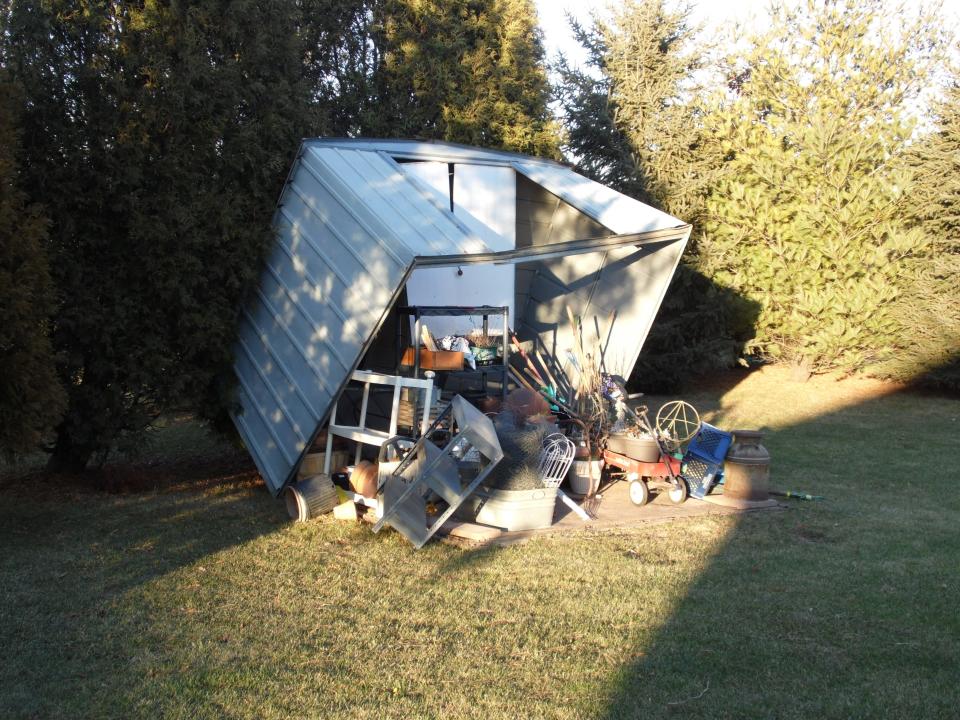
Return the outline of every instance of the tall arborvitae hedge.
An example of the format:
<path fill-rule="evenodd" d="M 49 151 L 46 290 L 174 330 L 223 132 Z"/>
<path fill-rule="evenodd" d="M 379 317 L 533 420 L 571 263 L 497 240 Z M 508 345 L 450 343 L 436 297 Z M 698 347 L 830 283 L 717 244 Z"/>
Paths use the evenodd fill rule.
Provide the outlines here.
<path fill-rule="evenodd" d="M 0 455 L 7 457 L 28 452 L 37 446 L 60 420 L 65 398 L 62 386 L 55 370 L 54 357 L 49 337 L 49 321 L 54 299 L 45 246 L 47 222 L 39 206 L 29 204 L 20 186 L 21 179 L 16 154 L 19 144 L 16 121 L 22 97 L 5 73 L 0 70 Z"/>
<path fill-rule="evenodd" d="M 929 80 L 938 34 L 932 17 L 920 12 L 894 26 L 888 21 L 880 0 L 810 1 L 792 9 L 773 7 L 769 27 L 754 35 L 730 62 L 731 92 L 721 97 L 708 120 L 716 132 L 716 140 L 728 154 L 722 178 L 711 186 L 699 267 L 713 280 L 760 305 L 752 351 L 765 358 L 794 364 L 803 376 L 810 372 L 866 370 L 890 356 L 896 345 L 899 326 L 892 311 L 906 284 L 906 260 L 929 242 L 922 233 L 906 224 L 909 176 L 903 161 L 913 127 L 911 108 Z"/>
<path fill-rule="evenodd" d="M 245 295 L 254 285 L 262 255 L 271 241 L 271 211 L 300 138 L 311 129 L 311 89 L 305 79 L 298 4 L 285 2 L 218 1 L 133 4 L 50 0 L 13 4 L 8 37 L 10 67 L 27 91 L 23 141 L 26 158 L 23 187 L 46 204 L 51 220 L 48 243 L 54 280 L 62 300 L 55 314 L 53 339 L 69 401 L 66 416 L 59 426 L 52 465 L 76 471 L 117 444 L 132 441 L 164 410 L 191 405 L 207 416 L 220 416 L 227 396 L 235 325 Z"/>
<path fill-rule="evenodd" d="M 954 348 L 952 295 L 943 291 L 954 273 L 953 254 L 936 235 L 948 232 L 915 215 L 908 153 L 924 91 L 930 87 L 944 46 L 937 18 L 920 8 L 891 17 L 880 0 L 813 1 L 771 6 L 769 21 L 727 45 L 725 58 L 706 64 L 702 39 L 686 25 L 687 11 L 663 0 L 635 0 L 613 10 L 580 35 L 594 66 L 585 73 L 560 63 L 561 98 L 570 154 L 583 171 L 695 224 L 692 242 L 636 368 L 635 382 L 648 388 L 673 384 L 692 373 L 731 363 L 738 348 L 757 358 L 796 364 L 799 378 L 820 371 L 911 373 L 922 371 L 921 353 L 942 364 Z M 932 166 L 928 158 L 918 161 L 928 167 L 930 187 L 954 171 L 948 160 Z M 937 331 L 922 329 L 939 314 L 944 320 Z M 945 198 L 949 181 L 936 188 Z M 930 151 L 952 159 L 947 150 Z"/>
<path fill-rule="evenodd" d="M 57 430 L 51 463 L 59 469 L 79 469 L 118 446 L 133 446 L 159 414 L 177 407 L 197 409 L 204 417 L 222 419 L 229 403 L 234 332 L 244 296 L 255 287 L 261 259 L 272 238 L 270 227 L 273 205 L 301 137 L 328 133 L 432 137 L 548 155 L 556 154 L 557 138 L 547 107 L 549 92 L 535 11 L 528 0 L 435 4 L 389 0 L 232 1 L 109 3 L 98 0 L 24 0 L 4 7 L 3 61 L 26 90 L 23 107 L 24 190 L 48 208 L 50 222 L 46 245 L 60 302 L 53 310 L 52 338 L 69 404 Z"/>

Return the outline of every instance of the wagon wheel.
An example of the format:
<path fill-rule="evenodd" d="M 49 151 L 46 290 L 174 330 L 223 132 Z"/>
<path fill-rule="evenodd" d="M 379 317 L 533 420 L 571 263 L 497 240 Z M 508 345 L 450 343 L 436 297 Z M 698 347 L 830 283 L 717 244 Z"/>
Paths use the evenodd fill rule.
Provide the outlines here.
<path fill-rule="evenodd" d="M 674 450 L 693 438 L 700 429 L 701 421 L 697 410 L 687 402 L 680 400 L 676 400 L 664 404 L 657 413 L 655 424 L 657 432 L 661 439 Z"/>
<path fill-rule="evenodd" d="M 648 502 L 650 494 L 647 483 L 641 478 L 630 481 L 628 488 L 629 492 L 629 498 L 634 505 L 639 506 L 643 506 Z"/>
<path fill-rule="evenodd" d="M 678 505 L 684 502 L 688 496 L 688 487 L 684 478 L 678 476 L 676 479 L 677 483 L 676 485 L 668 490 L 668 497 L 671 503 Z"/>

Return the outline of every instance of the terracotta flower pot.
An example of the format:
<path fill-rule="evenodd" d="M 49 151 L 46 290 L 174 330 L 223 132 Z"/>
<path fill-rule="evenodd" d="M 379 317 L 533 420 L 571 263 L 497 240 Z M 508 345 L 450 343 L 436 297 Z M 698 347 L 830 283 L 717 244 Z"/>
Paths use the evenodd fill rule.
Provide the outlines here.
<path fill-rule="evenodd" d="M 367 498 L 372 498 L 376 497 L 377 491 L 377 484 L 378 474 L 376 465 L 364 460 L 358 464 L 350 476 L 350 485 L 354 492 Z"/>

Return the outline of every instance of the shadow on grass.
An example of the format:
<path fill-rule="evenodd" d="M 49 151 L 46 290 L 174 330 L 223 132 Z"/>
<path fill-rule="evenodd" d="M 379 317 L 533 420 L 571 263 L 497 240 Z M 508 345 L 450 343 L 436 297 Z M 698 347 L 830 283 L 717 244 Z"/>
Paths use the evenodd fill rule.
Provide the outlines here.
<path fill-rule="evenodd" d="M 265 493 L 249 465 L 226 466 L 203 484 L 175 470 L 183 484 L 140 493 L 108 495 L 70 487 L 21 484 L 3 489 L 0 507 L 0 645 L 5 649 L 0 717 L 556 717 L 568 720 L 584 717 L 950 717 L 959 699 L 954 681 L 960 547 L 955 521 L 960 505 L 951 475 L 960 405 L 908 393 L 847 398 L 816 418 L 785 418 L 775 383 L 768 382 L 770 417 L 755 415 L 756 424 L 772 426 L 765 442 L 772 454 L 775 485 L 825 495 L 827 502 L 794 506 L 790 511 L 677 523 L 663 542 L 646 529 L 595 542 L 533 543 L 529 547 L 458 552 L 436 544 L 415 552 L 395 533 L 371 536 L 367 527 L 338 524 L 286 526 L 282 506 Z M 743 425 L 734 398 L 710 404 L 688 396 L 724 428 Z M 731 374 L 728 394 L 743 392 Z"/>
<path fill-rule="evenodd" d="M 857 398 L 820 416 L 769 429 L 764 443 L 772 454 L 772 486 L 826 496 L 823 502 L 787 501 L 792 509 L 772 522 L 768 513 L 740 514 L 705 566 L 666 613 L 660 629 L 612 679 L 602 718 L 663 717 L 953 717 L 960 698 L 956 683 L 955 647 L 960 638 L 960 623 L 954 602 L 960 590 L 960 534 L 955 529 L 960 500 L 955 488 L 955 457 L 960 403 L 906 389 L 884 396 Z M 709 413 L 712 421 L 730 429 L 729 416 L 722 404 Z M 886 427 L 880 438 L 869 430 Z M 726 378 L 734 387 L 737 375 Z"/>
<path fill-rule="evenodd" d="M 497 544 L 474 549 L 467 549 L 463 552 L 451 556 L 448 560 L 438 567 L 435 573 L 436 577 L 443 577 L 453 574 L 465 574 L 474 572 L 492 562 L 503 548 Z"/>
<path fill-rule="evenodd" d="M 4 679 L 0 697 L 0 716 L 53 717 L 64 707 L 82 708 L 85 717 L 109 714 L 111 689 L 115 693 L 153 623 L 149 586 L 156 579 L 279 529 L 286 521 L 247 460 L 235 455 L 199 461 L 112 471 L 153 490 L 110 495 L 61 478 L 33 474 L 3 481 L 0 513 L 0 644 L 4 649 Z M 139 613 L 117 612 L 132 594 L 141 599 Z"/>

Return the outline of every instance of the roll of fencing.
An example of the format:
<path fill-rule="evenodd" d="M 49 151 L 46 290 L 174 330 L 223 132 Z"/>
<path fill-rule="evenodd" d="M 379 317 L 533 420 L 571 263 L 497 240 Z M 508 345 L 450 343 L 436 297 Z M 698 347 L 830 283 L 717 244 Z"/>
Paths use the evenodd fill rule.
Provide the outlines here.
<path fill-rule="evenodd" d="M 329 476 L 320 474 L 299 481 L 288 486 L 286 490 L 286 507 L 291 518 L 297 521 L 305 521 L 331 511 L 339 503 L 336 489 Z"/>

